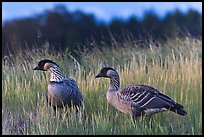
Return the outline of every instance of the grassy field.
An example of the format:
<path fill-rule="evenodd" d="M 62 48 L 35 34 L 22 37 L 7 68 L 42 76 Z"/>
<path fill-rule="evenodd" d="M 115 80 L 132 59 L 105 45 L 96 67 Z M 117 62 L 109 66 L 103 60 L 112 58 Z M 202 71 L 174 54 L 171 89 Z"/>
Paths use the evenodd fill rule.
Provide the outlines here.
<path fill-rule="evenodd" d="M 159 47 L 155 47 L 155 43 L 151 42 L 148 43 L 149 48 L 139 48 L 134 41 L 127 41 L 123 43 L 114 43 L 114 48 L 100 50 L 95 47 L 92 52 L 88 51 L 81 53 L 81 60 L 79 61 L 72 57 L 68 52 L 62 53 L 51 53 L 46 50 L 32 50 L 25 53 L 19 53 L 18 57 L 4 57 L 2 60 L 2 134 L 112 134 L 163 135 L 188 134 L 193 135 L 198 134 L 202 134 L 202 41 L 187 37 L 184 39 L 169 40 L 164 43 L 158 43 Z M 134 127 L 129 115 L 121 113 L 107 103 L 106 98 L 106 94 L 109 84 L 109 79 L 95 79 L 94 77 L 100 70 L 104 66 L 108 66 L 115 67 L 119 73 L 121 81 L 121 87 L 130 84 L 147 84 L 153 86 L 161 92 L 169 96 L 177 102 L 183 105 L 188 114 L 184 118 L 172 112 L 164 112 L 153 116 L 150 123 L 148 118 L 139 119 Z M 49 73 L 41 72 L 32 70 L 39 61 L 46 58 L 57 62 L 65 76 L 74 78 L 78 84 L 81 91 L 84 97 L 84 107 L 76 117 L 75 111 L 69 110 L 60 110 L 55 114 L 51 108 L 46 106 L 45 93 L 49 79 Z M 84 110 L 86 113 L 86 120 L 84 117 Z M 122 49 L 117 45 L 123 45 Z"/>

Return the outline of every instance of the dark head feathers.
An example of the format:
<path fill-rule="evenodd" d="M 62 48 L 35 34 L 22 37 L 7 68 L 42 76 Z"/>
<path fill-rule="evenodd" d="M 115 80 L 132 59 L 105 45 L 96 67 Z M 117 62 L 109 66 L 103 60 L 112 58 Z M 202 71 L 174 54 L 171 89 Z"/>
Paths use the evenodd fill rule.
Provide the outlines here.
<path fill-rule="evenodd" d="M 44 68 L 45 63 L 50 63 L 54 64 L 59 67 L 56 63 L 48 59 L 44 59 L 43 61 L 42 59 L 34 69 L 35 70 L 41 70 L 45 71 Z"/>
<path fill-rule="evenodd" d="M 109 77 L 107 75 L 107 71 L 110 70 L 116 71 L 116 70 L 110 67 L 103 67 L 98 75 L 95 76 L 95 78 L 104 77 Z"/>
<path fill-rule="evenodd" d="M 54 64 L 58 66 L 56 63 L 48 59 L 43 59 L 45 60 L 41 60 L 38 64 L 38 65 L 42 65 L 40 64 L 44 65 L 46 63 L 50 63 Z"/>
<path fill-rule="evenodd" d="M 100 72 L 103 73 L 107 73 L 108 70 L 111 70 L 116 71 L 116 70 L 110 67 L 103 67 Z"/>

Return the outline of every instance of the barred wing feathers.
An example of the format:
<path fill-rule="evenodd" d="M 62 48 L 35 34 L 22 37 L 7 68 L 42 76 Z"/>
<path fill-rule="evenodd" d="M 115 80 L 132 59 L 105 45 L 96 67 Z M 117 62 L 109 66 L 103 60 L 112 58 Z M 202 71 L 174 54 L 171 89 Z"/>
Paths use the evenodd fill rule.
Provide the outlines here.
<path fill-rule="evenodd" d="M 166 108 L 171 110 L 172 111 L 176 112 L 181 115 L 185 115 L 187 113 L 183 110 L 183 106 L 175 102 L 169 97 L 161 93 L 156 89 L 147 85 L 142 85 L 142 84 L 140 85 L 129 85 L 122 89 L 118 94 L 119 98 L 131 102 L 131 105 L 139 108 L 142 110 L 156 108 Z"/>
<path fill-rule="evenodd" d="M 82 94 L 81 93 L 77 85 L 77 84 L 74 79 L 70 78 L 64 78 L 63 82 L 64 86 L 65 87 L 66 87 L 68 94 L 69 97 L 66 98 L 69 98 L 74 101 L 77 105 L 78 103 L 80 104 L 83 100 Z"/>

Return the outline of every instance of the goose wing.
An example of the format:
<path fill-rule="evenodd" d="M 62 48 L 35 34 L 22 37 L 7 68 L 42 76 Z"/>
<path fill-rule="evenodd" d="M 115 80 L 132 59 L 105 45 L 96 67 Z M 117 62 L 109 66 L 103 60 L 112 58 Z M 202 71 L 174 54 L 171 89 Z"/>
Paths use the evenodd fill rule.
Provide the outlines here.
<path fill-rule="evenodd" d="M 75 102 L 75 104 L 80 104 L 83 100 L 82 94 L 81 93 L 77 85 L 77 84 L 74 79 L 70 78 L 64 78 L 63 82 L 64 86 L 65 88 L 66 86 L 66 90 L 68 93 L 69 97 L 66 98 L 69 98 Z"/>
<path fill-rule="evenodd" d="M 134 107 L 138 107 L 141 109 L 145 109 L 160 108 L 164 108 L 162 107 L 169 108 L 174 107 L 176 104 L 171 98 L 161 93 L 156 89 L 147 85 L 142 85 L 143 84 L 139 85 L 129 85 L 124 88 L 120 91 L 118 95 L 119 95 L 121 99 L 131 102 L 131 105 Z"/>

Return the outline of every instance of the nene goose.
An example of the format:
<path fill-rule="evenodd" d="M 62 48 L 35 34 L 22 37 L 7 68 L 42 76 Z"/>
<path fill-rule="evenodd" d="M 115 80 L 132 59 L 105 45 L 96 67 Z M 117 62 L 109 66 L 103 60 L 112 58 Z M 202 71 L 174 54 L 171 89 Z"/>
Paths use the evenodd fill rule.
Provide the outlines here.
<path fill-rule="evenodd" d="M 51 105 L 56 111 L 56 107 L 61 108 L 65 106 L 71 107 L 72 106 L 78 107 L 82 104 L 83 100 L 82 94 L 81 93 L 75 81 L 71 78 L 64 78 L 60 69 L 58 65 L 54 62 L 50 60 L 44 59 L 46 60 L 41 60 L 38 64 L 34 69 L 35 70 L 47 71 L 50 72 L 51 75 L 50 80 L 46 93 L 46 99 L 48 104 Z"/>
<path fill-rule="evenodd" d="M 169 110 L 174 112 L 184 117 L 187 113 L 183 110 L 183 106 L 175 102 L 169 97 L 161 93 L 157 90 L 154 88 L 147 85 L 137 84 L 133 85 L 129 85 L 125 87 L 122 89 L 120 89 L 120 81 L 119 76 L 116 70 L 110 67 L 105 67 L 103 68 L 102 68 L 99 74 L 94 77 L 97 78 L 102 77 L 109 78 L 110 80 L 110 85 L 107 94 L 107 101 L 113 106 L 120 111 L 124 113 L 130 114 L 133 119 L 133 120 L 142 115 L 150 116 L 155 113 L 162 112 L 166 110 Z"/>

